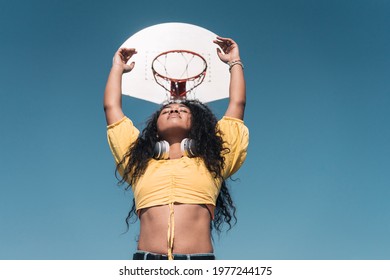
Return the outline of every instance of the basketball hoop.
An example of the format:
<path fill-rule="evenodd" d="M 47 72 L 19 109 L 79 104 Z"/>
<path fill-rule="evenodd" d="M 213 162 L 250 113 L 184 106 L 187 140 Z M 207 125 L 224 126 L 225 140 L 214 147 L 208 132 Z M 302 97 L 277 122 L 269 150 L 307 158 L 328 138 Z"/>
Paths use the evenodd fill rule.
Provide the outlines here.
<path fill-rule="evenodd" d="M 205 77 L 207 66 L 207 62 L 200 54 L 186 50 L 170 50 L 157 55 L 152 62 L 152 71 L 156 82 L 167 91 L 170 93 L 171 99 L 185 99 L 187 94 L 202 83 Z"/>

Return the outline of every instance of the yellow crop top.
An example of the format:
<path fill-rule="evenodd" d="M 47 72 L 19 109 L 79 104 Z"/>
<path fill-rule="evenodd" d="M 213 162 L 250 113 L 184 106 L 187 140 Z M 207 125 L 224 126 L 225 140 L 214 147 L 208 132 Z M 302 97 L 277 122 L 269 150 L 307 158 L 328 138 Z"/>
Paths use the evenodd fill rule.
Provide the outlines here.
<path fill-rule="evenodd" d="M 168 234 L 168 256 L 171 255 L 173 246 L 173 229 L 174 225 L 173 214 L 173 203 L 196 204 L 204 204 L 208 207 L 213 218 L 214 210 L 221 185 L 221 180 L 214 178 L 200 158 L 181 157 L 183 158 L 168 160 L 161 160 L 151 159 L 143 175 L 132 188 L 134 195 L 136 207 L 137 211 L 146 208 L 159 205 L 169 205 L 171 210 Z M 238 170 L 243 163 L 246 157 L 249 138 L 249 133 L 247 128 L 242 120 L 224 116 L 218 123 L 219 128 L 221 132 L 225 147 L 229 148 L 230 152 L 224 155 L 225 159 L 225 164 L 222 174 L 225 180 Z M 107 133 L 109 145 L 116 162 L 117 163 L 122 160 L 130 145 L 137 139 L 139 132 L 130 119 L 124 117 L 119 121 L 107 127 Z M 123 175 L 124 166 L 119 168 L 119 173 Z"/>

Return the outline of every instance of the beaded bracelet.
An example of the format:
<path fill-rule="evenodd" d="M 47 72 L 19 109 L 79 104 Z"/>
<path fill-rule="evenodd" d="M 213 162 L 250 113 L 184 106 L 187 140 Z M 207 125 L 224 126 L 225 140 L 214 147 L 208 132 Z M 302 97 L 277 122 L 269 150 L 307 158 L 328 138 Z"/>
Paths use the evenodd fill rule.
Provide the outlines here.
<path fill-rule="evenodd" d="M 227 62 L 227 63 L 229 66 L 229 71 L 230 73 L 233 66 L 238 64 L 239 65 L 243 68 L 241 69 L 244 69 L 244 66 L 242 62 L 240 61 L 242 60 L 234 60 L 236 61 Z"/>

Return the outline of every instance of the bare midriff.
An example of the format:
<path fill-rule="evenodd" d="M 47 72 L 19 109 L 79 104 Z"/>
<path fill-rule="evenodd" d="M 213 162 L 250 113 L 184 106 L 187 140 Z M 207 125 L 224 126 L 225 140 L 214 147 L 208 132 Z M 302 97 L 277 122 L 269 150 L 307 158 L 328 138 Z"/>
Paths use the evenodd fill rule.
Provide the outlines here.
<path fill-rule="evenodd" d="M 138 245 L 138 249 L 141 250 L 166 255 L 169 247 L 172 247 L 172 254 L 179 254 L 213 253 L 213 249 L 211 241 L 210 225 L 211 217 L 209 210 L 203 205 L 181 204 L 155 206 L 141 210 L 140 215 L 140 233 Z M 173 244 L 169 245 L 170 235 L 172 240 Z M 174 233 L 174 239 L 172 235 Z"/>

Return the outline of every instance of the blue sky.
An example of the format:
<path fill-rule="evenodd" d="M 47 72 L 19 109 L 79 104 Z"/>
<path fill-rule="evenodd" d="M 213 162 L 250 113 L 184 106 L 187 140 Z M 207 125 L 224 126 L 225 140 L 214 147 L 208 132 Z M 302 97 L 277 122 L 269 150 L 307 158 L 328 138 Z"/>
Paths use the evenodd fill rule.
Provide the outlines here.
<path fill-rule="evenodd" d="M 232 37 L 239 43 L 246 76 L 248 101 L 245 120 L 252 136 L 246 163 L 235 177 L 240 179 L 229 184 L 238 208 L 238 224 L 229 232 L 214 240 L 218 259 L 390 259 L 390 133 L 389 129 L 390 113 L 390 35 L 390 2 L 376 0 L 262 1 L 164 1 L 1 1 L 0 8 L 0 105 L 0 123 L 2 130 L 0 141 L 0 259 L 129 259 L 136 247 L 137 224 L 125 235 L 125 218 L 130 206 L 131 194 L 116 186 L 113 161 L 107 144 L 102 96 L 113 53 L 132 34 L 151 25 L 167 22 L 183 22 L 198 25 L 223 36 Z M 140 128 L 157 105 L 126 96 L 123 103 L 124 110 Z M 218 116 L 222 116 L 227 100 L 210 103 Z"/>

